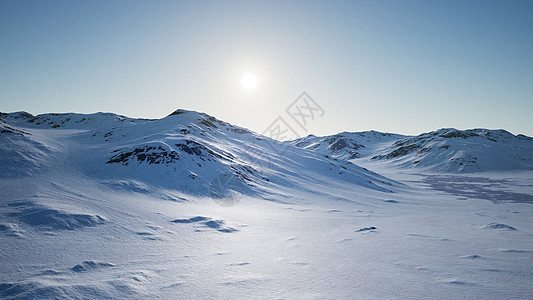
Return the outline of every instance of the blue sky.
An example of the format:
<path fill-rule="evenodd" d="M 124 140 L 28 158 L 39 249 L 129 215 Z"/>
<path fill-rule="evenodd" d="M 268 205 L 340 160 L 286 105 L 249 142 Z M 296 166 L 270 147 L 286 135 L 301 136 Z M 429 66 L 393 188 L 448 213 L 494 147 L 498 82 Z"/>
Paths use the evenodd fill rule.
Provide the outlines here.
<path fill-rule="evenodd" d="M 0 111 L 8 112 L 24 110 L 34 114 L 49 112 L 113 112 L 133 117 L 160 118 L 179 108 L 202 111 L 229 122 L 261 132 L 269 126 L 297 96 L 306 90 L 326 111 L 323 117 L 310 123 L 307 133 L 322 135 L 346 131 L 376 130 L 408 134 L 417 134 L 443 127 L 468 128 L 504 128 L 514 133 L 533 134 L 533 1 L 156 1 L 20 1 L 2 0 L 0 4 Z M 257 89 L 247 90 L 240 85 L 240 77 L 247 72 L 254 72 L 258 79 Z"/>

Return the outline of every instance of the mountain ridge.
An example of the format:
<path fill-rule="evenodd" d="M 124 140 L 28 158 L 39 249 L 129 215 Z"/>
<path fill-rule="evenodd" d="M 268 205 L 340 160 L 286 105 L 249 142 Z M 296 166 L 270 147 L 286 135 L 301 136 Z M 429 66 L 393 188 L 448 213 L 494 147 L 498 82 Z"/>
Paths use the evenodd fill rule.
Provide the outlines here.
<path fill-rule="evenodd" d="M 320 137 L 310 136 L 292 141 L 292 145 L 319 152 L 326 155 L 370 166 L 384 163 L 390 167 L 406 169 L 421 169 L 434 172 L 477 172 L 501 170 L 533 170 L 533 138 L 521 134 L 515 135 L 503 129 L 492 130 L 480 128 L 463 130 L 452 128 L 442 128 L 437 130 L 415 136 L 409 136 L 381 133 L 373 131 L 346 133 Z M 361 136 L 372 137 L 364 140 Z"/>
<path fill-rule="evenodd" d="M 48 113 L 35 116 L 26 112 L 0 113 L 1 129 L 3 133 L 15 132 L 24 135 L 31 135 L 31 129 L 71 129 L 91 131 L 91 136 L 114 146 L 103 162 L 110 165 L 119 164 L 127 166 L 133 162 L 164 165 L 180 162 L 180 158 L 195 155 L 201 159 L 195 164 L 200 168 L 211 162 L 221 162 L 215 169 L 222 173 L 232 173 L 246 181 L 255 170 L 263 169 L 259 165 L 272 164 L 264 158 L 259 159 L 257 154 L 273 146 L 282 149 L 302 148 L 330 158 L 362 164 L 369 167 L 376 164 L 385 164 L 391 167 L 406 169 L 420 169 L 439 172 L 478 172 L 498 170 L 533 170 L 533 138 L 521 134 L 515 135 L 503 129 L 493 130 L 480 128 L 463 130 L 452 128 L 444 128 L 414 136 L 403 135 L 376 131 L 349 132 L 345 131 L 334 135 L 324 136 L 309 135 L 289 142 L 279 142 L 244 128 L 225 122 L 205 113 L 181 109 L 177 109 L 165 117 L 158 119 L 131 118 L 118 114 L 101 112 L 90 114 L 66 113 Z M 235 149 L 235 143 L 239 144 L 240 154 L 236 156 L 223 148 L 231 144 Z M 188 166 L 193 171 L 183 175 L 192 178 L 198 178 L 199 169 Z M 222 148 L 217 146 L 219 137 L 224 139 Z M 36 137 L 26 138 L 35 145 Z M 47 148 L 44 144 L 36 147 L 42 150 Z M 20 153 L 14 156 L 25 157 Z M 254 161 L 255 167 L 248 163 Z M 237 166 L 231 162 L 239 162 Z"/>
<path fill-rule="evenodd" d="M 22 112 L 0 115 L 0 120 L 15 129 L 27 132 L 29 136 L 19 136 L 17 142 L 23 147 L 15 147 L 14 139 L 0 136 L 4 141 L 4 151 L 14 153 L 2 163 L 6 165 L 5 172 L 0 172 L 0 176 L 8 176 L 8 170 L 18 170 L 21 163 L 29 165 L 23 169 L 48 170 L 70 169 L 74 173 L 80 173 L 106 181 L 116 181 L 126 179 L 208 196 L 218 175 L 237 179 L 238 184 L 227 187 L 224 192 L 235 190 L 249 194 L 274 190 L 274 186 L 300 187 L 304 179 L 320 185 L 322 177 L 333 178 L 341 184 L 351 184 L 377 191 L 390 192 L 397 183 L 389 179 L 348 162 L 324 157 L 318 153 L 287 146 L 283 143 L 255 133 L 245 128 L 227 123 L 207 114 L 178 109 L 162 119 L 135 119 L 111 113 L 79 114 L 47 114 L 35 116 Z M 39 159 L 29 159 L 29 152 L 35 151 L 25 144 L 32 140 L 46 149 Z"/>
<path fill-rule="evenodd" d="M 443 151 L 482 149 L 466 147 L 464 143 L 499 145 L 512 151 L 518 140 L 528 144 L 531 139 L 507 135 L 503 132 L 488 133 L 443 131 L 417 138 L 374 132 L 356 134 L 344 133 L 312 149 L 301 149 L 200 113 L 178 111 L 158 120 L 133 119 L 113 114 L 28 116 L 22 113 L 0 116 L 0 244 L 4 258 L 0 278 L 0 297 L 12 299 L 27 298 L 113 298 L 128 299 L 151 298 L 272 298 L 272 290 L 281 298 L 352 298 L 355 294 L 367 298 L 387 298 L 396 286 L 402 295 L 415 298 L 448 296 L 453 299 L 464 297 L 465 292 L 485 298 L 508 298 L 518 290 L 524 298 L 530 294 L 531 269 L 528 263 L 532 250 L 533 172 L 466 174 L 431 174 L 418 167 L 408 173 L 409 159 L 417 159 L 418 150 L 431 147 L 423 156 Z M 402 147 L 418 148 L 388 159 L 387 155 Z M 313 145 L 319 137 L 300 140 L 302 147 Z M 344 159 L 336 157 L 352 155 L 356 150 L 360 158 Z M 387 177 L 370 171 L 378 169 Z M 443 145 L 450 145 L 449 149 L 438 149 Z"/>

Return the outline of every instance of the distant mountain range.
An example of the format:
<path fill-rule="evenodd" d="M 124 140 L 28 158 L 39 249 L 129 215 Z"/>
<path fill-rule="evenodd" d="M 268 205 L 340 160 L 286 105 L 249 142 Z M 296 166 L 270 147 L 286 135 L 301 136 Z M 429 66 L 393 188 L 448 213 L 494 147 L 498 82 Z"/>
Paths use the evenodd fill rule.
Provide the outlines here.
<path fill-rule="evenodd" d="M 345 132 L 329 136 L 318 137 L 311 135 L 291 142 L 292 145 L 321 153 L 330 157 L 349 160 L 357 164 L 359 162 L 385 164 L 389 167 L 408 169 L 418 169 L 436 172 L 469 172 L 527 170 L 533 170 L 533 138 L 522 135 L 514 135 L 504 130 L 492 130 L 482 129 L 460 130 L 449 128 L 445 128 L 415 136 L 409 136 L 371 131 L 350 133 Z"/>
<path fill-rule="evenodd" d="M 378 146 L 405 138 L 406 136 L 397 134 L 385 133 L 374 131 L 366 131 L 362 132 L 344 132 L 334 135 L 319 137 L 311 135 L 289 142 L 294 146 L 307 149 L 340 159 L 351 160 L 372 155 Z"/>

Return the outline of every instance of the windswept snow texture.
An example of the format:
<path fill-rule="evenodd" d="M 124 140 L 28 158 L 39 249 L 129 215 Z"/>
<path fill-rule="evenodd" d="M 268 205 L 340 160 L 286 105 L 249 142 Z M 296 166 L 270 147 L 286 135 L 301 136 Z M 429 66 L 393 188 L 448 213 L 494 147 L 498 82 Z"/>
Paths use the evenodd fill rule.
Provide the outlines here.
<path fill-rule="evenodd" d="M 415 137 L 375 132 L 345 133 L 328 137 L 307 137 L 288 143 L 281 143 L 202 113 L 179 110 L 160 120 L 135 119 L 108 113 L 31 115 L 27 113 L 0 113 L 0 291 L 1 299 L 332 299 L 527 299 L 533 297 L 531 262 L 533 258 L 533 181 L 531 139 L 502 131 L 445 129 Z"/>
<path fill-rule="evenodd" d="M 9 207 L 7 216 L 12 217 L 18 221 L 34 227 L 51 230 L 72 230 L 88 226 L 90 227 L 105 223 L 105 218 L 98 215 L 71 213 L 55 209 L 45 207 L 32 202 L 25 201 L 23 202 L 16 202 L 7 204 Z"/>

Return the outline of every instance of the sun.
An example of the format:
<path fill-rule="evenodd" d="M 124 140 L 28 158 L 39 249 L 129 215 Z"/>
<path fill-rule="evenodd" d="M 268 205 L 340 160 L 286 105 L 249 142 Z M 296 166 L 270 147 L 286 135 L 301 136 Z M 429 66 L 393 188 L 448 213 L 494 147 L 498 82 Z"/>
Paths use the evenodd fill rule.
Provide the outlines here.
<path fill-rule="evenodd" d="M 245 73 L 241 78 L 241 84 L 244 89 L 251 90 L 256 88 L 258 83 L 258 79 L 256 75 L 253 73 Z"/>

